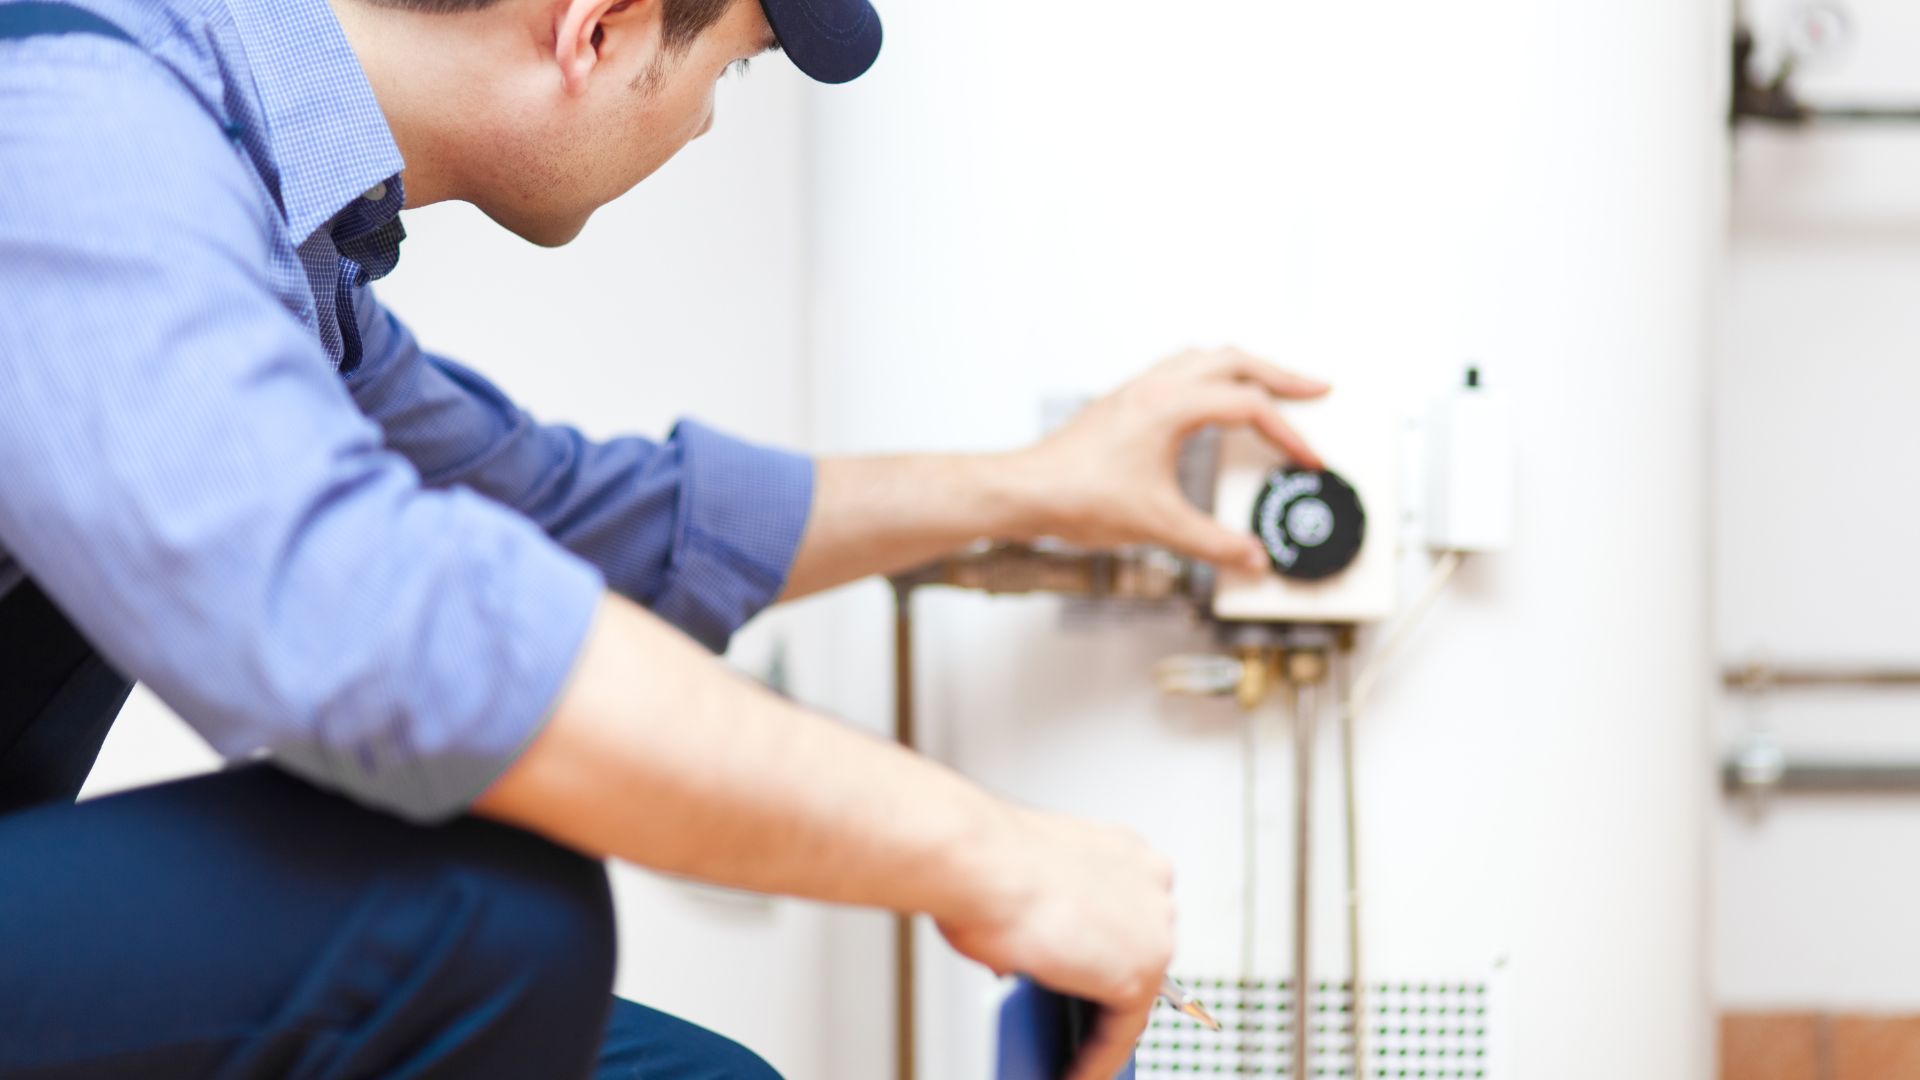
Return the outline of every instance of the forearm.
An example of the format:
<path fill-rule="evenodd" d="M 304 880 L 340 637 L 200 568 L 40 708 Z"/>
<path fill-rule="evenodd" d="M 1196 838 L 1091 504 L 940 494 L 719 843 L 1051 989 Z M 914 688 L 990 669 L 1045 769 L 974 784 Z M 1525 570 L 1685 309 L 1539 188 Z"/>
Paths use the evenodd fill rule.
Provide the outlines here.
<path fill-rule="evenodd" d="M 757 891 L 972 919 L 1018 891 L 1000 854 L 1011 843 L 1023 811 L 999 802 L 944 768 L 791 704 L 730 672 L 691 642 L 630 602 L 607 596 L 567 689 L 542 734 L 475 806 L 475 812 L 530 829 L 580 851 L 619 858 L 666 873 Z"/>
<path fill-rule="evenodd" d="M 364 290 L 357 301 L 365 357 L 347 384 L 360 410 L 380 425 L 386 446 L 411 461 L 428 487 L 468 489 L 514 509 L 600 572 L 609 588 L 642 604 L 715 652 L 723 651 L 733 631 L 776 599 L 796 552 L 812 502 L 812 463 L 801 455 L 744 441 L 686 419 L 662 441 L 630 436 L 591 440 L 574 426 L 538 422 L 477 371 L 422 350 L 411 332 Z"/>
<path fill-rule="evenodd" d="M 789 600 L 829 589 L 862 577 L 907 569 L 981 539 L 1025 539 L 1047 532 L 1048 508 L 1036 490 L 1019 454 L 980 454 L 825 459 L 816 465 L 812 510 L 782 598 Z"/>

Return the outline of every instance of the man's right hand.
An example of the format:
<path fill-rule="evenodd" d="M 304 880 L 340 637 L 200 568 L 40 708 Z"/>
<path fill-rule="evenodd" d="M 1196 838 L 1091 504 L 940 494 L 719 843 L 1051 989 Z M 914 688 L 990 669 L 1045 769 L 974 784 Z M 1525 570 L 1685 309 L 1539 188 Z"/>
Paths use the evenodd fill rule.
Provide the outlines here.
<path fill-rule="evenodd" d="M 1023 810 L 1015 811 L 986 875 L 1000 895 L 978 916 L 939 920 L 939 929 L 959 952 L 1001 974 L 1023 974 L 1054 990 L 1100 1005 L 1102 1019 L 1081 1052 L 1068 1080 L 1111 1080 L 1127 1063 L 1153 1009 L 1174 949 L 1173 873 L 1170 863 L 1128 830 Z"/>
<path fill-rule="evenodd" d="M 514 763 L 474 805 L 475 812 L 537 832 L 594 857 L 614 856 L 663 872 L 748 890 L 931 914 L 959 951 L 1001 973 L 1021 973 L 1102 1007 L 1102 1019 L 1071 1080 L 1109 1080 L 1125 1063 L 1147 1020 L 1173 948 L 1172 869 L 1126 830 L 1067 819 L 1005 804 L 938 764 L 807 711 L 730 672 L 697 645 L 630 601 L 608 595 L 550 721 Z"/>

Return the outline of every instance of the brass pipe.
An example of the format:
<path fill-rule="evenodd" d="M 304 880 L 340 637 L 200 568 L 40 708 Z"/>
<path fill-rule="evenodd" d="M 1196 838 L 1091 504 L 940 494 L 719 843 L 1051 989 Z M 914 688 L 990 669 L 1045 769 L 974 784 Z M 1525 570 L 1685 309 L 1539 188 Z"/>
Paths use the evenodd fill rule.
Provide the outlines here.
<path fill-rule="evenodd" d="M 1237 702 L 1243 710 L 1250 712 L 1258 707 L 1267 696 L 1270 680 L 1269 650 L 1256 646 L 1244 646 L 1237 651 L 1241 666 L 1241 675 L 1235 691 Z"/>
<path fill-rule="evenodd" d="M 1294 716 L 1295 736 L 1295 877 L 1293 1007 L 1293 1035 L 1291 1045 L 1292 1076 L 1298 1078 L 1310 1076 L 1312 992 L 1310 955 L 1312 838 L 1312 801 L 1314 754 L 1317 740 L 1318 687 L 1326 673 L 1326 659 L 1322 652 L 1291 649 L 1286 656 L 1286 674 Z"/>
<path fill-rule="evenodd" d="M 1168 600 L 1184 596 L 1189 584 L 1187 564 L 1170 554 L 1150 549 L 1118 553 L 1086 552 L 1018 544 L 992 544 L 959 553 L 892 577 L 894 603 L 894 739 L 904 747 L 915 750 L 917 741 L 914 687 L 912 597 L 921 586 L 942 586 L 995 594 L 1050 593 L 1093 598 Z M 894 946 L 896 1080 L 914 1080 L 917 1069 L 916 979 L 917 959 L 914 916 L 902 914 L 895 917 Z"/>
<path fill-rule="evenodd" d="M 1783 758 L 1763 777 L 1755 777 L 1745 762 L 1735 758 L 1722 764 L 1722 789 L 1729 794 L 1753 794 L 1794 793 L 1816 795 L 1891 795 L 1920 793 L 1920 761 L 1809 760 Z"/>
<path fill-rule="evenodd" d="M 1791 689 L 1843 688 L 1879 689 L 1894 688 L 1920 688 L 1920 667 L 1876 666 L 1823 666 L 1809 665 L 1776 667 L 1762 662 L 1726 668 L 1722 674 L 1723 686 L 1730 691 L 1754 693 Z"/>
<path fill-rule="evenodd" d="M 1116 553 L 1082 551 L 1017 544 L 997 544 L 970 549 L 935 561 L 893 578 L 896 586 L 942 586 L 994 594 L 1049 593 L 1089 598 L 1164 600 L 1183 596 L 1189 583 L 1187 565 L 1172 554 L 1149 549 Z"/>
<path fill-rule="evenodd" d="M 1358 807 L 1355 750 L 1357 718 L 1352 707 L 1342 707 L 1339 712 L 1341 765 L 1344 808 L 1344 851 L 1347 881 L 1346 908 L 1348 936 L 1350 1051 L 1353 1077 L 1366 1077 L 1367 1058 L 1366 999 L 1362 950 Z"/>
<path fill-rule="evenodd" d="M 1236 650 L 1241 672 L 1234 693 L 1243 712 L 1242 747 L 1242 838 L 1241 953 L 1237 1007 L 1245 1014 L 1257 980 L 1258 964 L 1259 876 L 1258 782 L 1261 745 L 1259 706 L 1265 702 L 1272 684 L 1282 678 L 1277 650 L 1260 645 L 1243 645 Z M 1258 1068 L 1258 1054 L 1262 1048 L 1243 1021 L 1239 1026 L 1237 1049 L 1240 1072 L 1251 1073 Z"/>
<path fill-rule="evenodd" d="M 913 915 L 901 913 L 894 918 L 894 948 L 896 1080 L 915 1080 L 917 1060 L 916 1025 L 916 969 L 915 924 Z M 912 750 L 916 742 L 914 699 L 912 600 L 914 584 L 895 581 L 894 586 L 894 738 L 901 745 Z"/>

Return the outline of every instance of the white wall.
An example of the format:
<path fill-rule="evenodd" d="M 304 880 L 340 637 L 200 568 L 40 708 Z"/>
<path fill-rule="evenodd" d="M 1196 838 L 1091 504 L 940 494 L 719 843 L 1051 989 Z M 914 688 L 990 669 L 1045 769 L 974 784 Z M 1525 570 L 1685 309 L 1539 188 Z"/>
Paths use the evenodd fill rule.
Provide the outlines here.
<path fill-rule="evenodd" d="M 1382 697 L 1362 736 L 1372 977 L 1481 977 L 1509 958 L 1514 1077 L 1682 1079 L 1708 1071 L 1704 866 L 1707 811 L 1704 378 L 1712 266 L 1719 252 L 1724 14 L 1716 4 L 1653 0 L 1295 5 L 1209 0 L 1180 5 L 901 1 L 888 5 L 889 52 L 869 80 L 817 100 L 816 432 L 833 451 L 1006 447 L 1030 437 L 1048 393 L 1104 388 L 1182 344 L 1234 341 L 1340 382 L 1413 397 L 1451 378 L 1469 357 L 1523 404 L 1522 544 L 1469 570 Z M 1160 702 L 1147 673 L 1157 657 L 1206 644 L 1194 631 L 1113 627 L 1062 635 L 1047 601 L 924 598 L 921 682 L 929 749 L 1018 799 L 1132 824 L 1180 863 L 1184 970 L 1229 974 L 1237 950 L 1239 721 L 1230 708 Z M 871 589 L 839 603 L 838 666 L 819 686 L 839 711 L 878 728 L 886 723 L 885 597 Z M 935 1080 L 985 1076 L 980 976 L 948 959 L 927 974 L 923 1068 Z M 869 992 L 835 1020 L 834 1076 L 884 1076 Z M 1338 978 L 1337 858 L 1323 837 L 1317 973 Z M 843 956 L 885 957 L 881 927 L 835 925 Z M 1284 974 L 1283 950 L 1266 950 L 1263 975 Z M 1261 937 L 1285 935 L 1277 903 Z M 1281 848 L 1282 811 L 1263 842 Z"/>
<path fill-rule="evenodd" d="M 1716 628 L 1719 653 L 1725 660 L 1873 664 L 1920 656 L 1920 578 L 1909 571 L 1920 533 L 1911 493 L 1920 490 L 1920 368 L 1913 359 L 1920 327 L 1920 127 L 1879 130 L 1743 133 L 1736 154 L 1733 244 L 1717 377 Z M 1920 799 L 1892 798 L 1787 799 L 1756 823 L 1736 803 L 1721 812 L 1715 913 L 1717 993 L 1729 1005 L 1920 1009 L 1920 937 L 1912 932 L 1913 899 L 1920 886 L 1911 852 L 1920 833 Z M 1719 726 L 1729 744 L 1756 725 L 1772 732 L 1789 752 L 1860 758 L 1920 758 L 1911 694 L 1835 692 L 1725 701 Z M 1858 39 L 1805 76 L 1804 96 L 1817 102 L 1920 103 L 1920 11 L 1902 0 L 1850 0 Z M 1755 1 L 1751 8 L 1764 33 L 1775 31 L 1789 4 Z"/>
<path fill-rule="evenodd" d="M 580 240 L 560 251 L 542 251 L 520 242 L 466 206 L 436 207 L 405 216 L 410 235 L 400 268 L 379 291 L 430 348 L 455 356 L 493 377 L 542 418 L 570 420 L 599 435 L 639 431 L 662 436 L 675 417 L 691 415 L 759 440 L 797 446 L 805 443 L 805 312 L 802 269 L 807 178 L 801 162 L 806 128 L 799 76 L 786 65 L 769 62 L 723 88 L 717 129 L 636 191 L 601 212 Z M 820 912 L 800 904 L 718 897 L 617 868 L 615 878 L 622 944 L 619 992 L 723 1030 L 763 1053 L 793 1080 L 822 1078 L 819 991 L 824 956 Z M 204 770 L 217 764 L 211 752 L 142 690 L 111 735 L 86 793 L 94 795 Z M 761 672 L 776 638 L 793 634 L 797 616 L 771 616 L 737 641 L 731 658 L 749 671 Z"/>

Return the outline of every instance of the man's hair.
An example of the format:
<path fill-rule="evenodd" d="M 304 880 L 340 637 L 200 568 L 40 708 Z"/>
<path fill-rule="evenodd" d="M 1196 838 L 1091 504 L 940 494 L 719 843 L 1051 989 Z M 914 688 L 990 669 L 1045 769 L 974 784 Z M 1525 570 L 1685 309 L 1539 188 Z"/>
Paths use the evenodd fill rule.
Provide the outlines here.
<path fill-rule="evenodd" d="M 699 36 L 726 14 L 734 0 L 660 0 L 662 5 L 663 41 L 669 51 L 680 51 L 690 47 Z M 366 0 L 375 6 L 433 14 L 453 14 L 477 11 L 495 6 L 501 0 Z"/>

